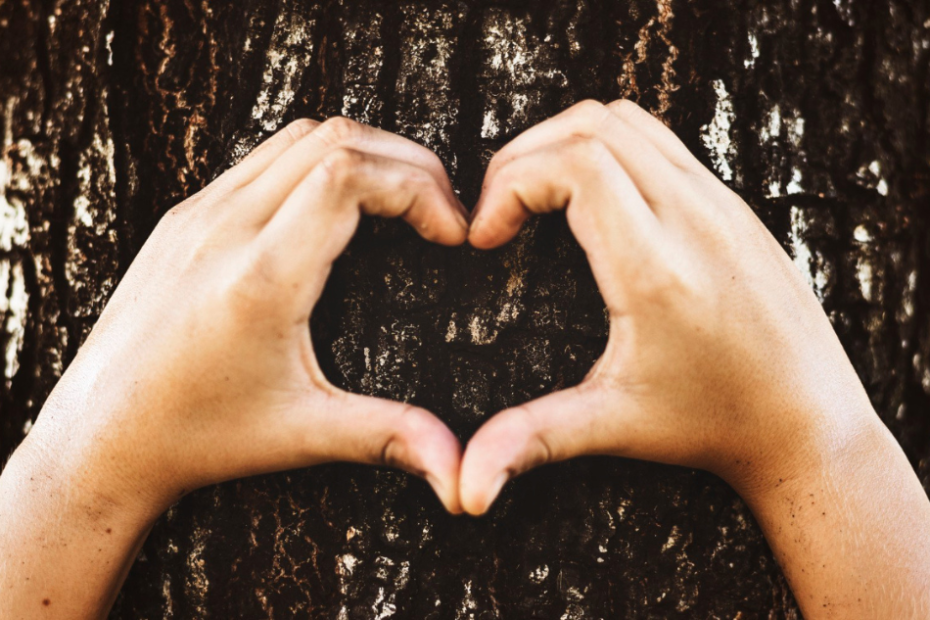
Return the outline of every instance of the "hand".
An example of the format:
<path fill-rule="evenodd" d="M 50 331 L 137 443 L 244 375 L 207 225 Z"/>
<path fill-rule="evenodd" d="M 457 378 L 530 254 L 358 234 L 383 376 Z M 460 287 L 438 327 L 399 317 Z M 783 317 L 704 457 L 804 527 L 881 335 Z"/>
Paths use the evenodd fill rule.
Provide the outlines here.
<path fill-rule="evenodd" d="M 477 248 L 492 248 L 512 239 L 527 216 L 565 208 L 571 229 L 585 250 L 609 312 L 611 332 L 606 350 L 581 385 L 513 408 L 492 417 L 467 445 L 461 480 L 464 508 L 477 515 L 485 511 L 505 480 L 540 464 L 586 454 L 608 454 L 697 467 L 713 471 L 739 488 L 762 482 L 769 471 L 785 479 L 795 473 L 783 447 L 791 444 L 803 453 L 807 445 L 847 436 L 876 420 L 866 395 L 818 301 L 786 254 L 745 203 L 703 167 L 665 125 L 629 101 L 605 105 L 586 101 L 526 132 L 499 152 L 490 165 L 469 238 Z"/>
<path fill-rule="evenodd" d="M 745 203 L 704 168 L 663 124 L 628 101 L 606 105 L 586 101 L 524 133 L 497 154 L 490 165 L 468 239 L 476 248 L 493 248 L 510 240 L 530 214 L 566 209 L 568 223 L 587 256 L 609 312 L 611 332 L 605 352 L 580 385 L 501 412 L 487 421 L 468 444 L 461 464 L 460 491 L 463 508 L 474 515 L 485 512 L 507 480 L 535 466 L 580 455 L 614 455 L 703 468 L 722 476 L 746 499 L 783 568 L 806 618 L 927 618 L 930 609 L 930 504 L 903 452 L 880 421 L 819 304 L 791 261 Z"/>
<path fill-rule="evenodd" d="M 457 481 L 460 449 L 456 437 L 434 415 L 410 405 L 346 393 L 331 386 L 317 367 L 307 323 L 333 264 L 355 231 L 361 212 L 386 217 L 402 216 L 428 240 L 450 245 L 463 243 L 468 226 L 439 159 L 429 150 L 405 139 L 337 117 L 322 124 L 307 119 L 289 125 L 203 191 L 167 213 L 127 273 L 93 331 L 50 398 L 28 440 L 34 448 L 68 462 L 70 471 L 86 471 L 107 496 L 135 501 L 141 489 L 146 503 L 158 512 L 190 489 L 228 479 L 331 461 L 350 461 L 397 466 L 427 479 L 449 511 L 458 512 Z"/>

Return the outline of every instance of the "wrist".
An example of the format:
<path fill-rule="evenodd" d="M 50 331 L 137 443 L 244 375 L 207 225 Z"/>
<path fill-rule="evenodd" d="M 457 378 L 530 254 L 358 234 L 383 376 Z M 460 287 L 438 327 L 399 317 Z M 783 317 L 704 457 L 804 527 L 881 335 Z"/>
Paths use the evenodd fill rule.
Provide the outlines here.
<path fill-rule="evenodd" d="M 106 449 L 106 440 L 85 440 L 73 433 L 64 441 L 60 440 L 58 429 L 37 424 L 15 452 L 3 473 L 5 477 L 13 478 L 15 483 L 33 488 L 38 487 L 49 496 L 59 495 L 92 522 L 105 520 L 130 523 L 143 527 L 151 524 L 177 497 L 172 498 L 169 491 L 132 473 L 136 469 L 126 465 L 124 456 Z"/>
<path fill-rule="evenodd" d="M 0 570 L 0 617 L 103 618 L 158 514 L 149 503 L 118 494 L 88 469 L 72 468 L 48 450 L 31 435 L 15 452 L 0 476 L 0 565 L 10 570 Z"/>
<path fill-rule="evenodd" d="M 805 617 L 825 616 L 912 618 L 930 576 L 928 535 L 930 504 L 900 446 L 873 412 L 834 432 L 812 433 L 814 438 L 775 468 L 758 471 L 750 484 L 733 484 L 753 513 L 785 575 Z"/>
<path fill-rule="evenodd" d="M 769 500 L 774 497 L 783 497 L 794 489 L 820 484 L 826 476 L 842 476 L 844 470 L 853 470 L 869 459 L 884 458 L 889 450 L 900 450 L 870 405 L 828 416 L 810 416 L 786 431 L 773 433 L 770 441 L 761 449 L 750 445 L 719 474 L 729 484 L 751 505 Z"/>

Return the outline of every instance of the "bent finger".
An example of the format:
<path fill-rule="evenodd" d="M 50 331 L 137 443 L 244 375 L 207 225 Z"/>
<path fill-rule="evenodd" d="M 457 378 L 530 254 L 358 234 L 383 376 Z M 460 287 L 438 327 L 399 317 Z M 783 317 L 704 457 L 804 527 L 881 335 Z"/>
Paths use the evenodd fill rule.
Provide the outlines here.
<path fill-rule="evenodd" d="M 607 108 L 641 134 L 647 139 L 670 161 L 681 168 L 696 172 L 709 172 L 700 162 L 680 139 L 667 125 L 634 102 L 627 99 L 619 99 L 606 104 Z"/>
<path fill-rule="evenodd" d="M 258 236 L 257 242 L 260 253 L 269 259 L 272 272 L 297 286 L 308 282 L 307 274 L 324 272 L 345 248 L 356 228 L 360 213 L 384 217 L 402 217 L 427 240 L 447 245 L 456 245 L 464 242 L 467 234 L 467 223 L 433 176 L 420 167 L 406 162 L 356 150 L 341 148 L 333 151 L 299 183 Z M 319 291 L 310 290 L 311 297 Z"/>
<path fill-rule="evenodd" d="M 675 196 L 676 184 L 673 180 L 682 173 L 681 169 L 672 163 L 653 142 L 606 106 L 596 101 L 588 100 L 577 104 L 521 134 L 495 155 L 486 173 L 485 182 L 489 184 L 504 166 L 515 159 L 553 143 L 573 138 L 583 138 L 601 140 L 616 160 L 621 164 L 651 207 L 658 212 Z"/>
<path fill-rule="evenodd" d="M 333 117 L 323 122 L 286 149 L 252 182 L 243 189 L 253 199 L 251 208 L 255 217 L 269 219 L 282 202 L 311 171 L 333 151 L 344 148 L 361 151 L 398 160 L 420 168 L 429 173 L 448 198 L 449 203 L 465 216 L 465 211 L 455 194 L 441 161 L 435 153 L 425 147 L 398 135 L 359 123 L 343 117 Z"/>
<path fill-rule="evenodd" d="M 270 167 L 273 162 L 292 146 L 318 127 L 321 122 L 308 118 L 301 118 L 290 123 L 254 148 L 244 159 L 224 173 L 220 177 L 236 187 L 241 187 L 253 181 Z"/>
<path fill-rule="evenodd" d="M 586 253 L 605 300 L 612 311 L 622 306 L 624 284 L 634 272 L 639 276 L 658 254 L 663 238 L 660 224 L 625 171 L 598 140 L 572 137 L 511 161 L 500 171 L 485 189 L 479 201 L 479 214 L 473 222 L 469 234 L 470 244 L 482 249 L 497 247 L 514 237 L 525 219 L 533 214 L 565 209 L 571 230 Z"/>

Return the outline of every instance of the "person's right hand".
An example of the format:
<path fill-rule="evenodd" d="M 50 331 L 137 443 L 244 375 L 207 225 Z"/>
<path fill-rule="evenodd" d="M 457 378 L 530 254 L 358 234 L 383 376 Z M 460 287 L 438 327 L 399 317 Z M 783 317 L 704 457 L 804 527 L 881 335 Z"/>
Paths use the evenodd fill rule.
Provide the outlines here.
<path fill-rule="evenodd" d="M 458 441 L 444 424 L 427 411 L 402 403 L 351 394 L 335 389 L 320 372 L 310 339 L 308 320 L 334 262 L 354 233 L 361 213 L 406 219 L 425 239 L 451 246 L 465 241 L 467 222 L 438 157 L 428 149 L 395 135 L 338 117 L 322 123 L 304 119 L 288 126 L 201 192 L 168 212 L 136 258 L 86 342 L 53 393 L 28 438 L 27 454 L 52 455 L 83 475 L 91 487 L 118 500 L 145 500 L 158 512 L 187 490 L 228 479 L 333 461 L 350 461 L 397 466 L 427 479 L 450 511 L 459 512 L 457 477 L 460 451 Z"/>

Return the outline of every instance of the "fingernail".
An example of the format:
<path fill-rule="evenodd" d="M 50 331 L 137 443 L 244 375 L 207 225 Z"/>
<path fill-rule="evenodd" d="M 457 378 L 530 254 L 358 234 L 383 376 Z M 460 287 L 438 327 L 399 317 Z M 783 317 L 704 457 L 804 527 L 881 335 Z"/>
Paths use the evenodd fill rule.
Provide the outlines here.
<path fill-rule="evenodd" d="M 485 509 L 486 511 L 492 505 L 509 479 L 509 476 L 507 472 L 501 472 L 494 480 L 490 487 L 491 492 L 489 494 L 488 499 L 488 503 Z"/>

